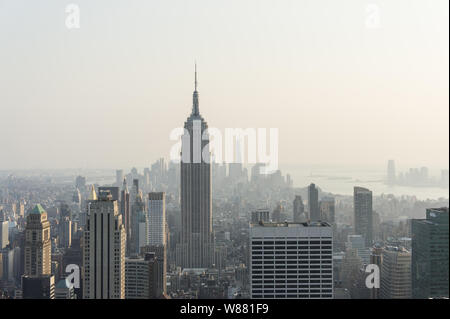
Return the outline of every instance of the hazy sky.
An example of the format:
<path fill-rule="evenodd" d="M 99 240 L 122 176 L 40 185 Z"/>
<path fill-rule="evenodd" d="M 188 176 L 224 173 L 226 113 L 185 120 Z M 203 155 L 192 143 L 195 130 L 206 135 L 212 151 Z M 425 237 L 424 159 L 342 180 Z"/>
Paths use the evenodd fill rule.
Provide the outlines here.
<path fill-rule="evenodd" d="M 157 157 L 168 157 L 173 142 L 168 139 L 173 128 L 182 126 L 191 110 L 194 61 L 198 60 L 200 111 L 211 127 L 279 128 L 279 162 L 284 163 L 340 165 L 383 165 L 392 157 L 399 165 L 449 167 L 449 85 L 448 0 L 371 0 L 295 0 L 291 1 L 243 0 L 175 0 L 167 1 L 129 0 L 61 1 L 0 0 L 0 169 L 23 168 L 114 168 L 150 165 Z M 66 28 L 66 5 L 72 2 L 80 7 L 80 29 Z M 374 11 L 366 12 L 369 4 L 375 4 L 379 9 L 380 28 L 368 28 L 368 18 Z"/>

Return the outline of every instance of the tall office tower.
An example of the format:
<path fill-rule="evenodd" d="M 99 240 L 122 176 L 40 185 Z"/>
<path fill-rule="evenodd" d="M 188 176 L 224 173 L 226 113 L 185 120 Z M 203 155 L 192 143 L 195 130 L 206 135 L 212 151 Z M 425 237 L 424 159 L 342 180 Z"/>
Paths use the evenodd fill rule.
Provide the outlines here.
<path fill-rule="evenodd" d="M 120 198 L 120 212 L 122 216 L 122 220 L 125 228 L 125 232 L 126 236 L 127 239 L 131 237 L 131 207 L 130 194 L 128 190 L 126 179 L 124 177 L 123 182 L 123 184 Z"/>
<path fill-rule="evenodd" d="M 302 222 L 306 222 L 306 218 L 305 214 L 303 201 L 301 196 L 300 195 L 296 195 L 293 204 L 293 221 L 298 223 Z"/>
<path fill-rule="evenodd" d="M 253 165 L 251 169 L 251 179 L 250 179 L 252 183 L 257 183 L 265 178 L 263 174 L 261 174 L 261 168 L 265 165 L 261 163 L 257 163 Z"/>
<path fill-rule="evenodd" d="M 72 212 L 68 204 L 67 204 L 63 201 L 61 201 L 60 204 L 59 210 L 60 218 L 68 217 L 71 221 L 72 217 Z"/>
<path fill-rule="evenodd" d="M 98 187 L 98 189 L 99 193 L 103 191 L 109 191 L 112 196 L 112 200 L 120 201 L 120 194 L 119 187 L 113 186 L 100 186 L 102 187 Z"/>
<path fill-rule="evenodd" d="M 333 224 L 335 223 L 335 199 L 332 197 L 324 197 L 319 201 L 320 220 L 323 221 Z"/>
<path fill-rule="evenodd" d="M 82 230 L 86 226 L 88 211 L 89 201 L 96 200 L 97 200 L 97 193 L 96 193 L 94 185 L 90 185 L 89 188 L 87 196 L 86 206 L 86 210 L 81 211 L 79 215 L 79 221 L 78 221 L 81 228 Z"/>
<path fill-rule="evenodd" d="M 395 184 L 396 180 L 396 174 L 395 165 L 395 161 L 393 160 L 389 160 L 387 166 L 387 183 L 391 185 Z"/>
<path fill-rule="evenodd" d="M 166 223 L 165 202 L 165 192 L 160 192 L 156 193 L 154 192 L 148 194 L 148 212 L 149 228 L 148 239 L 149 245 L 165 245 L 165 237 L 166 239 L 165 230 Z"/>
<path fill-rule="evenodd" d="M 15 273 L 16 271 L 14 261 L 15 256 L 16 252 L 14 249 L 4 248 L 6 249 L 0 249 L 0 283 L 6 283 L 10 282 L 10 283 L 14 282 L 15 278 Z"/>
<path fill-rule="evenodd" d="M 312 221 L 319 221 L 320 219 L 320 215 L 318 197 L 318 190 L 315 185 L 315 184 L 311 183 L 308 187 L 308 201 L 309 219 Z"/>
<path fill-rule="evenodd" d="M 378 245 L 374 245 L 372 248 L 370 256 L 370 264 L 372 264 L 377 265 L 380 271 L 381 271 L 382 263 L 382 255 L 383 249 L 382 247 Z M 376 299 L 380 298 L 380 288 L 372 288 L 370 292 L 370 299 Z"/>
<path fill-rule="evenodd" d="M 193 94 L 193 106 L 191 115 L 188 118 L 184 125 L 185 133 L 182 137 L 181 168 L 181 210 L 182 232 L 180 248 L 183 253 L 182 263 L 181 266 L 185 268 L 206 268 L 212 266 L 214 253 L 214 241 L 212 229 L 212 204 L 211 171 L 209 145 L 209 135 L 207 131 L 208 125 L 199 112 L 199 101 L 197 87 L 197 72 L 195 72 L 195 90 Z"/>
<path fill-rule="evenodd" d="M 370 249 L 366 247 L 365 240 L 365 238 L 361 235 L 347 235 L 346 249 L 352 249 L 356 250 L 357 254 L 361 259 L 364 264 L 369 264 L 370 258 Z"/>
<path fill-rule="evenodd" d="M 19 202 L 18 211 L 18 216 L 23 217 L 24 217 L 25 210 L 25 206 L 23 202 L 21 201 Z M 447 177 L 448 175 L 448 169 L 447 171 Z"/>
<path fill-rule="evenodd" d="M 413 219 L 411 224 L 412 236 L 412 298 L 419 299 L 449 297 L 449 210 L 447 206 L 442 208 L 431 208 L 426 210 L 426 219 Z"/>
<path fill-rule="evenodd" d="M 89 201 L 88 206 L 89 210 L 87 224 L 83 234 L 83 266 L 82 270 L 83 286 L 83 299 L 123 299 L 125 296 L 125 242 L 126 238 L 125 231 L 122 221 L 122 217 L 119 212 L 117 201 L 113 201 L 111 195 L 108 191 L 104 191 L 99 194 L 98 200 L 93 200 Z"/>
<path fill-rule="evenodd" d="M 65 216 L 67 217 L 61 217 L 58 226 L 58 231 L 59 247 L 65 248 L 69 248 L 71 246 L 72 234 L 72 222 L 69 217 Z"/>
<path fill-rule="evenodd" d="M 146 246 L 141 249 L 141 255 L 143 255 L 145 260 L 150 262 L 151 268 L 150 279 L 151 277 L 150 292 L 151 298 L 160 298 L 166 294 L 166 285 L 167 287 L 166 279 L 167 259 L 165 246 Z"/>
<path fill-rule="evenodd" d="M 386 246 L 382 252 L 382 265 L 380 275 L 380 298 L 385 299 L 411 299 L 411 252 L 402 247 Z"/>
<path fill-rule="evenodd" d="M 280 202 L 276 205 L 276 206 L 272 214 L 272 221 L 275 222 L 283 222 L 283 218 L 282 214 L 283 208 Z"/>
<path fill-rule="evenodd" d="M 118 188 L 119 187 L 121 186 L 124 179 L 123 170 L 116 170 L 116 180 L 115 184 Z"/>
<path fill-rule="evenodd" d="M 58 233 L 59 247 L 65 248 L 69 248 L 71 244 L 72 236 L 72 221 L 71 219 L 72 215 L 70 207 L 65 202 L 61 202 L 59 212 L 60 210 L 58 229 Z"/>
<path fill-rule="evenodd" d="M 139 185 L 139 179 L 133 179 L 133 184 L 132 189 L 130 194 L 131 200 L 135 200 L 136 199 L 138 194 L 140 190 Z"/>
<path fill-rule="evenodd" d="M 148 239 L 149 225 L 148 218 L 147 214 L 145 210 L 145 204 L 142 197 L 142 192 L 139 192 L 137 196 L 132 205 L 131 212 L 131 234 L 127 241 L 127 255 L 139 254 L 141 247 L 148 245 Z"/>
<path fill-rule="evenodd" d="M 9 222 L 7 221 L 3 221 L 1 218 L 0 221 L 0 249 L 2 249 L 6 247 L 9 243 Z"/>
<path fill-rule="evenodd" d="M 331 226 L 325 222 L 312 222 L 308 224 L 300 223 L 284 223 L 250 224 L 250 280 L 251 286 L 250 290 L 252 298 L 324 298 L 329 299 L 333 298 L 333 281 L 332 246 L 333 236 Z"/>
<path fill-rule="evenodd" d="M 265 209 L 259 209 L 255 211 L 252 211 L 251 216 L 251 223 L 269 222 L 270 220 L 270 214 L 269 210 Z"/>
<path fill-rule="evenodd" d="M 148 168 L 144 168 L 144 172 L 143 185 L 144 191 L 149 189 L 150 183 L 150 169 Z"/>
<path fill-rule="evenodd" d="M 25 231 L 25 242 L 24 253 L 25 263 L 24 274 L 33 277 L 47 275 L 51 275 L 51 248 L 50 227 L 50 223 L 47 219 L 47 213 L 39 203 L 33 209 L 27 217 L 27 221 Z"/>
<path fill-rule="evenodd" d="M 366 245 L 366 247 L 372 247 L 373 229 L 373 220 L 372 197 L 372 191 L 365 188 L 359 187 L 354 187 L 354 230 L 355 234 L 364 236 Z"/>
<path fill-rule="evenodd" d="M 150 275 L 152 269 L 149 261 L 144 259 L 137 256 L 127 257 L 125 263 L 125 299 L 150 299 L 150 287 L 152 279 Z"/>

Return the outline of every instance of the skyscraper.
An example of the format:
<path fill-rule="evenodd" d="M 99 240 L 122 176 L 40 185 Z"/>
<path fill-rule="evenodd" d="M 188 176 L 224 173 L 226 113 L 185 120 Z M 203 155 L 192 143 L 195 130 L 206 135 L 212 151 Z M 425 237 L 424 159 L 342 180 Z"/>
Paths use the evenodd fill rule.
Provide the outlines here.
<path fill-rule="evenodd" d="M 115 183 L 117 187 L 120 187 L 122 183 L 124 178 L 123 174 L 123 170 L 116 170 L 116 183 Z"/>
<path fill-rule="evenodd" d="M 201 268 L 210 267 L 213 262 L 213 254 L 212 209 L 211 169 L 210 160 L 211 155 L 209 151 L 209 135 L 207 132 L 208 125 L 199 112 L 199 98 L 197 88 L 197 73 L 195 70 L 195 89 L 193 95 L 193 105 L 191 114 L 188 118 L 184 125 L 185 132 L 182 138 L 181 167 L 181 212 L 182 232 L 180 248 L 182 253 L 182 257 L 181 266 L 187 268 Z"/>
<path fill-rule="evenodd" d="M 166 218 L 165 209 L 165 192 L 153 192 L 148 194 L 148 214 L 149 226 L 148 239 L 149 245 L 165 245 L 166 234 L 165 233 Z"/>
<path fill-rule="evenodd" d="M 449 297 L 449 211 L 447 206 L 443 208 L 431 208 L 426 210 L 426 219 L 413 219 L 411 224 L 412 236 L 412 298 L 419 299 L 441 297 Z"/>
<path fill-rule="evenodd" d="M 324 222 L 298 223 L 283 223 L 250 224 L 250 287 L 251 298 L 318 298 L 333 299 L 333 275 L 332 252 L 333 238 L 332 229 L 329 224 Z"/>
<path fill-rule="evenodd" d="M 320 219 L 320 215 L 318 197 L 318 190 L 313 182 L 308 187 L 308 199 L 309 219 L 312 221 L 319 221 Z"/>
<path fill-rule="evenodd" d="M 9 234 L 9 230 L 8 226 L 9 222 L 7 221 L 3 221 L 0 217 L 0 249 L 2 249 L 6 247 L 9 243 L 9 239 L 8 238 Z"/>
<path fill-rule="evenodd" d="M 293 204 L 293 221 L 296 222 L 305 222 L 306 220 L 306 218 L 304 210 L 304 206 L 302 198 L 300 195 L 296 195 Z"/>
<path fill-rule="evenodd" d="M 47 213 L 40 204 L 37 204 L 27 217 L 27 221 L 25 231 L 25 247 L 24 251 L 25 263 L 24 274 L 31 277 L 35 277 L 49 275 L 51 274 L 51 248 L 50 227 L 50 223 L 47 219 Z"/>
<path fill-rule="evenodd" d="M 395 162 L 394 160 L 390 160 L 388 161 L 387 170 L 387 183 L 391 185 L 395 184 L 396 180 L 396 173 L 395 166 Z"/>
<path fill-rule="evenodd" d="M 83 269 L 83 299 L 125 299 L 125 231 L 122 221 L 122 217 L 119 212 L 117 201 L 112 201 L 112 196 L 108 191 L 104 191 L 99 194 L 98 200 L 92 200 L 88 202 L 88 215 L 86 227 L 83 234 Z"/>
<path fill-rule="evenodd" d="M 61 202 L 60 207 L 60 212 L 58 228 L 58 232 L 59 246 L 63 248 L 68 248 L 71 246 L 72 234 L 72 218 L 71 220 L 72 215 L 70 207 L 65 202 Z"/>
<path fill-rule="evenodd" d="M 133 256 L 126 259 L 125 264 L 125 299 L 149 299 L 150 297 L 149 287 L 152 281 L 149 274 L 151 269 L 150 262 L 144 259 L 137 256 Z"/>
<path fill-rule="evenodd" d="M 372 198 L 372 192 L 366 188 L 358 187 L 354 187 L 354 230 L 355 234 L 364 236 L 366 245 L 366 247 L 372 247 L 373 227 L 373 221 Z"/>
<path fill-rule="evenodd" d="M 321 221 L 325 221 L 331 224 L 334 224 L 335 220 L 335 199 L 332 197 L 324 197 L 319 201 L 320 219 Z"/>
<path fill-rule="evenodd" d="M 145 204 L 142 197 L 142 192 L 139 192 L 136 199 L 134 200 L 131 211 L 131 236 L 127 239 L 128 255 L 139 254 L 141 247 L 148 245 L 148 233 L 149 227 L 148 218 L 147 214 L 145 210 Z"/>
<path fill-rule="evenodd" d="M 130 194 L 128 190 L 126 179 L 124 177 L 123 182 L 122 189 L 120 199 L 120 212 L 122 216 L 122 221 L 124 225 L 125 230 L 126 238 L 130 238 L 131 236 L 131 207 Z M 134 201 L 135 199 L 136 198 L 131 199 Z"/>
<path fill-rule="evenodd" d="M 386 246 L 382 252 L 382 264 L 380 276 L 380 297 L 383 299 L 411 299 L 411 253 L 402 247 Z"/>

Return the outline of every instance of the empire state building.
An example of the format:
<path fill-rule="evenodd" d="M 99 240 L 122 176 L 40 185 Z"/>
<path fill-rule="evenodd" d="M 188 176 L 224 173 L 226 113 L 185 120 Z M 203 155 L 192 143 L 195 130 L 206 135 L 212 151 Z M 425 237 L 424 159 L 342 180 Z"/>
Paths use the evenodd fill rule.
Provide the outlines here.
<path fill-rule="evenodd" d="M 181 242 L 178 248 L 177 254 L 178 264 L 185 268 L 207 268 L 212 266 L 214 257 L 214 241 L 212 229 L 212 207 L 211 168 L 210 161 L 211 155 L 209 149 L 209 136 L 207 132 L 208 125 L 199 112 L 199 97 L 197 89 L 197 72 L 195 69 L 195 89 L 193 95 L 193 101 L 192 112 L 184 124 L 184 134 L 182 138 L 181 165 L 181 221 L 182 227 Z"/>

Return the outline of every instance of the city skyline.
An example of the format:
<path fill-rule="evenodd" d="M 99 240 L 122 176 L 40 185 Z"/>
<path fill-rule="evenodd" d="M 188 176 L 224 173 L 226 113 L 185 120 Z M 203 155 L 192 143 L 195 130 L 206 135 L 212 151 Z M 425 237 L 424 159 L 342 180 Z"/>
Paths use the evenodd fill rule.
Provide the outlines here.
<path fill-rule="evenodd" d="M 67 4 L 50 1 L 0 0 L 0 37 L 5 37 L 0 55 L 0 114 L 0 299 L 175 299 L 171 304 L 156 302 L 165 314 L 225 316 L 278 315 L 279 308 L 296 315 L 300 300 L 327 302 L 334 299 L 449 299 L 449 214 L 448 1 L 398 0 L 384 1 L 236 0 L 174 0 L 170 3 L 157 1 L 83 0 Z M 282 303 L 296 298 L 293 312 Z"/>

